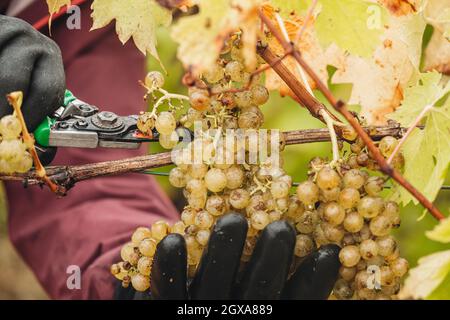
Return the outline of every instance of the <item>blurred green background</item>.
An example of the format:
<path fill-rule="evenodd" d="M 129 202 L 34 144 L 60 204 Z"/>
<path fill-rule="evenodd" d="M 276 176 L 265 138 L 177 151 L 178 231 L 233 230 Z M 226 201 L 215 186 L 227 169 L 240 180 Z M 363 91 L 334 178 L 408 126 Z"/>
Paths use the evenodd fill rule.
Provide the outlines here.
<path fill-rule="evenodd" d="M 1 188 L 0 190 L 0 299 L 45 299 L 46 295 L 10 244 L 7 235 L 7 204 Z M 408 259 L 413 267 L 417 262 L 418 258 L 439 250 L 450 249 L 446 246 L 432 241 L 425 237 L 424 232 L 433 228 L 436 222 L 428 213 L 423 220 L 417 221 L 423 211 L 422 207 L 410 205 L 402 210 L 402 227 L 395 232 L 400 244 L 402 256 Z M 293 130 L 324 127 L 322 123 L 310 116 L 308 112 L 289 98 L 282 98 L 276 93 L 272 93 L 270 101 L 262 108 L 266 117 L 265 128 L 278 128 L 284 131 Z M 315 156 L 330 157 L 331 148 L 329 143 L 314 143 L 305 145 L 288 146 L 283 155 L 285 163 L 285 170 L 293 177 L 294 181 L 303 181 L 306 177 L 306 170 L 308 161 Z M 183 69 L 176 57 L 176 46 L 166 31 L 160 30 L 158 38 L 158 51 L 164 65 L 168 71 L 165 88 L 171 92 L 185 93 L 186 89 L 181 84 Z M 435 203 L 442 212 L 448 213 L 450 206 L 450 191 L 442 190 Z M 171 187 L 165 177 L 155 177 L 174 201 L 180 197 L 180 191 Z M 333 87 L 334 92 L 344 98 L 350 89 L 345 86 Z M 148 64 L 148 70 L 160 70 L 160 65 L 151 58 Z M 154 153 L 164 151 L 153 143 L 150 152 Z M 157 170 L 163 172 L 167 172 L 171 169 L 167 167 Z M 450 178 L 446 181 L 450 185 Z M 9 206 L 14 206 L 13 202 Z"/>

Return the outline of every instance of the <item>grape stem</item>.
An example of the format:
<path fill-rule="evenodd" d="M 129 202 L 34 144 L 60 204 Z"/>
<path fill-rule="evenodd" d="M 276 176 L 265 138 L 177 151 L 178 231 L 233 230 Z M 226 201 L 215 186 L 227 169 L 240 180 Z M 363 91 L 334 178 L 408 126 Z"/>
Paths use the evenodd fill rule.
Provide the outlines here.
<path fill-rule="evenodd" d="M 36 173 L 38 178 L 42 181 L 49 187 L 51 191 L 57 194 L 64 192 L 54 183 L 49 178 L 46 173 L 45 169 L 41 163 L 37 154 L 34 143 L 34 139 L 29 133 L 21 110 L 23 99 L 23 93 L 19 91 L 13 92 L 7 95 L 7 99 L 9 103 L 14 109 L 15 115 L 18 119 L 21 125 L 22 129 L 22 137 L 25 144 L 33 159 L 34 165 L 36 169 Z"/>
<path fill-rule="evenodd" d="M 332 146 L 333 162 L 335 163 L 339 161 L 340 157 L 338 141 L 336 133 L 334 127 L 334 122 L 327 112 L 324 112 L 324 110 L 321 110 L 320 113 L 322 116 L 327 125 L 330 135 Z"/>
<path fill-rule="evenodd" d="M 429 111 L 433 109 L 433 105 L 427 105 L 421 112 L 413 122 L 408 129 L 401 139 L 396 147 L 390 156 L 387 161 L 387 162 L 390 166 L 395 156 L 400 150 L 404 144 L 406 140 L 420 123 L 421 121 L 428 112 Z"/>
<path fill-rule="evenodd" d="M 158 88 L 158 91 L 163 94 L 163 96 L 159 98 L 155 104 L 154 105 L 152 110 L 151 115 L 152 116 L 156 118 L 158 109 L 165 101 L 177 100 L 181 101 L 184 100 L 189 101 L 189 97 L 184 95 L 178 94 L 169 93 L 169 92 L 161 88 Z"/>
<path fill-rule="evenodd" d="M 315 82 L 317 87 L 336 111 L 340 113 L 356 131 L 359 137 L 363 140 L 372 156 L 379 166 L 381 172 L 389 176 L 409 192 L 438 220 L 443 220 L 445 217 L 434 204 L 430 201 L 408 181 L 397 171 L 389 165 L 370 137 L 366 132 L 352 113 L 348 109 L 346 105 L 343 101 L 336 99 L 332 93 L 302 57 L 300 52 L 294 46 L 292 42 L 287 42 L 280 33 L 269 18 L 260 9 L 259 14 L 262 21 L 277 40 L 287 52 L 291 52 L 291 54 L 310 77 Z M 282 78 L 294 93 L 301 92 L 302 94 L 301 100 L 306 101 L 310 101 L 314 99 L 302 85 L 289 70 L 287 70 Z M 317 104 L 309 107 L 318 108 Z M 298 86 L 304 88 L 294 88 L 293 85 Z M 266 48 L 263 52 L 267 53 L 269 50 Z M 286 82 L 285 78 L 288 78 L 289 82 Z M 322 105 L 321 110 L 326 108 Z M 281 63 L 276 66 L 280 67 Z"/>

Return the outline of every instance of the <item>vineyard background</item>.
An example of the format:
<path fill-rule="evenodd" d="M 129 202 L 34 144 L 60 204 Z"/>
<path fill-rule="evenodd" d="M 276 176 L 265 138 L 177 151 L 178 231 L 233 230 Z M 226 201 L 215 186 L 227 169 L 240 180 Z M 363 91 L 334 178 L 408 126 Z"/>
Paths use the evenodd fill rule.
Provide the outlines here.
<path fill-rule="evenodd" d="M 47 297 L 33 275 L 17 254 L 8 240 L 7 231 L 7 205 L 2 188 L 0 190 L 0 299 L 46 299 Z M 425 236 L 424 231 L 432 229 L 436 222 L 430 215 L 426 215 L 420 222 L 416 220 L 422 215 L 423 209 L 419 206 L 410 205 L 402 210 L 402 227 L 395 233 L 401 248 L 402 256 L 409 260 L 411 266 L 416 266 L 418 258 L 439 250 L 447 249 L 448 246 L 430 240 Z M 270 101 L 262 108 L 266 119 L 264 128 L 282 128 L 282 130 L 292 130 L 325 127 L 321 122 L 311 117 L 306 109 L 301 109 L 298 104 L 287 98 L 281 98 L 278 93 L 272 93 Z M 316 156 L 330 157 L 331 147 L 329 143 L 313 143 L 315 144 L 288 146 L 284 153 L 285 167 L 287 172 L 292 175 L 295 182 L 305 180 L 307 164 L 310 159 Z M 158 51 L 162 61 L 168 70 L 165 87 L 171 92 L 181 93 L 187 91 L 181 84 L 181 79 L 183 72 L 181 65 L 176 58 L 176 46 L 168 35 L 167 31 L 161 30 L 158 35 Z M 442 212 L 447 212 L 450 207 L 450 191 L 441 191 L 435 203 Z M 171 187 L 165 177 L 157 177 L 159 182 L 176 203 L 180 201 L 180 191 Z M 339 90 L 342 98 L 346 98 L 350 92 L 350 87 L 341 84 Z M 159 64 L 152 59 L 147 69 L 160 70 Z M 164 151 L 153 143 L 150 151 L 154 153 Z M 169 167 L 158 170 L 164 172 L 169 172 Z M 450 184 L 449 178 L 446 184 Z"/>

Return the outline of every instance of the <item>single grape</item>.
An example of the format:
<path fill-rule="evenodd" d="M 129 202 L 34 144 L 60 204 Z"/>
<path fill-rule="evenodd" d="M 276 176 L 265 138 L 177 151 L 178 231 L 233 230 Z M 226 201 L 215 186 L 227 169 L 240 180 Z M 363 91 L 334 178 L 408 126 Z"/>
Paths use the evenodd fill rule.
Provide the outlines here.
<path fill-rule="evenodd" d="M 377 243 L 374 240 L 368 239 L 360 243 L 360 254 L 363 259 L 368 260 L 378 255 L 378 247 Z"/>
<path fill-rule="evenodd" d="M 237 82 L 241 82 L 243 79 L 242 74 L 243 66 L 240 62 L 236 61 L 230 61 L 225 67 L 225 74 L 233 81 Z"/>
<path fill-rule="evenodd" d="M 253 96 L 253 102 L 254 104 L 259 106 L 264 104 L 268 101 L 269 97 L 269 93 L 266 87 L 265 87 L 261 85 L 256 85 L 251 88 L 252 98 Z"/>
<path fill-rule="evenodd" d="M 397 248 L 397 244 L 395 240 L 392 236 L 384 236 L 386 237 L 381 237 L 376 240 L 378 247 L 379 251 L 378 252 L 381 256 L 385 257 L 389 256 L 393 254 Z"/>
<path fill-rule="evenodd" d="M 384 209 L 384 203 L 382 199 L 377 197 L 373 197 L 367 196 L 362 198 L 358 204 L 357 208 L 359 215 L 360 213 L 363 217 L 368 219 L 373 218 L 380 214 Z"/>
<path fill-rule="evenodd" d="M 389 234 L 391 229 L 391 225 L 390 220 L 389 218 L 381 215 L 381 216 L 374 217 L 370 222 L 369 228 L 373 235 L 378 236 L 385 236 Z"/>
<path fill-rule="evenodd" d="M 191 107 L 198 111 L 204 111 L 208 109 L 211 103 L 211 99 L 210 98 L 207 90 L 198 90 L 191 92 L 189 96 L 190 100 Z"/>
<path fill-rule="evenodd" d="M 318 172 L 317 177 L 316 183 L 319 188 L 325 190 L 329 190 L 340 186 L 341 182 L 341 179 L 339 175 L 335 170 L 330 168 L 331 167 L 324 167 Z"/>
<path fill-rule="evenodd" d="M 381 285 L 385 286 L 389 286 L 393 285 L 395 280 L 395 276 L 390 267 L 388 266 L 382 266 L 380 267 Z"/>
<path fill-rule="evenodd" d="M 147 290 L 150 286 L 150 281 L 149 277 L 146 276 L 139 273 L 134 275 L 131 278 L 131 283 L 133 287 L 136 291 L 143 292 Z"/>
<path fill-rule="evenodd" d="M 354 279 L 357 272 L 356 268 L 354 267 L 347 267 L 341 266 L 339 270 L 339 273 L 340 277 L 346 281 L 350 281 Z"/>
<path fill-rule="evenodd" d="M 386 136 L 382 138 L 379 144 L 379 149 L 383 156 L 387 158 L 388 156 L 389 158 L 397 146 L 398 144 L 398 140 L 395 138 L 391 136 Z"/>
<path fill-rule="evenodd" d="M 315 211 L 305 211 L 298 219 L 297 221 L 296 228 L 300 233 L 305 234 L 311 234 L 315 229 L 319 221 L 319 216 L 317 212 Z"/>
<path fill-rule="evenodd" d="M 199 179 L 191 179 L 187 182 L 186 186 L 186 190 L 191 196 L 198 197 L 204 196 L 204 195 L 206 192 L 206 186 L 204 181 Z"/>
<path fill-rule="evenodd" d="M 138 227 L 133 234 L 131 239 L 133 244 L 138 245 L 142 240 L 146 238 L 150 238 L 152 235 L 150 229 L 145 227 Z"/>
<path fill-rule="evenodd" d="M 183 221 L 177 221 L 171 228 L 171 233 L 175 233 L 177 234 L 184 235 L 187 226 L 185 225 Z"/>
<path fill-rule="evenodd" d="M 172 113 L 170 112 L 165 111 L 160 113 L 156 120 L 155 126 L 157 130 L 160 134 L 169 135 L 170 135 L 175 131 L 176 127 L 176 121 Z"/>
<path fill-rule="evenodd" d="M 283 181 L 276 181 L 271 184 L 271 193 L 273 197 L 273 198 L 278 199 L 287 197 L 289 195 L 289 191 L 290 187 L 289 184 Z"/>
<path fill-rule="evenodd" d="M 123 261 L 125 261 L 129 262 L 132 258 L 132 256 L 135 252 L 135 247 L 133 243 L 131 242 L 128 243 L 122 246 L 120 253 L 120 255 Z"/>
<path fill-rule="evenodd" d="M 251 216 L 251 225 L 254 229 L 259 230 L 263 230 L 270 222 L 270 218 L 268 214 L 266 212 L 262 211 L 255 211 Z"/>
<path fill-rule="evenodd" d="M 356 207 L 360 199 L 360 194 L 358 190 L 353 188 L 345 188 L 340 192 L 338 200 L 340 205 L 345 209 L 351 209 Z"/>
<path fill-rule="evenodd" d="M 314 243 L 310 236 L 302 234 L 298 234 L 300 235 L 297 235 L 296 240 L 294 252 L 297 257 L 304 257 L 311 253 L 313 251 L 314 247 Z"/>
<path fill-rule="evenodd" d="M 210 235 L 210 231 L 208 230 L 199 230 L 197 234 L 196 235 L 196 239 L 199 244 L 203 246 L 206 246 L 208 242 Z"/>
<path fill-rule="evenodd" d="M 336 226 L 341 224 L 344 220 L 345 216 L 345 212 L 344 208 L 335 202 L 330 202 L 325 205 L 323 215 L 324 220 L 332 225 Z"/>
<path fill-rule="evenodd" d="M 234 165 L 226 169 L 225 173 L 227 180 L 227 182 L 226 187 L 231 190 L 236 189 L 242 186 L 244 182 L 245 176 L 245 174 L 243 170 L 240 166 Z"/>
<path fill-rule="evenodd" d="M 159 142 L 161 146 L 165 149 L 172 149 L 176 147 L 179 142 L 179 137 L 178 135 L 174 130 L 170 135 L 160 134 L 159 138 Z"/>
<path fill-rule="evenodd" d="M 319 189 L 316 184 L 310 181 L 305 181 L 300 184 L 297 189 L 297 195 L 299 200 L 306 205 L 314 205 L 319 199 Z"/>
<path fill-rule="evenodd" d="M 164 87 L 163 86 L 165 81 L 164 77 L 161 72 L 155 71 L 151 71 L 146 75 L 145 80 L 145 86 L 152 90 L 156 89 Z"/>
<path fill-rule="evenodd" d="M 343 225 L 346 231 L 353 233 L 359 232 L 363 227 L 364 225 L 364 218 L 357 212 L 353 211 L 348 213 L 347 214 L 344 220 Z"/>
<path fill-rule="evenodd" d="M 328 223 L 322 223 L 322 228 L 325 236 L 329 241 L 330 242 L 336 243 L 340 243 L 342 240 L 345 234 L 345 232 L 342 226 L 335 226 Z"/>
<path fill-rule="evenodd" d="M 249 205 L 250 201 L 250 194 L 247 190 L 243 189 L 234 189 L 230 194 L 229 201 L 232 207 L 236 208 L 237 209 L 243 209 L 247 207 Z"/>
<path fill-rule="evenodd" d="M 156 239 L 157 240 L 162 240 L 168 233 L 169 226 L 168 225 L 165 221 L 156 221 L 151 227 L 151 229 L 152 237 Z"/>
<path fill-rule="evenodd" d="M 214 222 L 214 218 L 213 217 L 208 211 L 203 210 L 199 212 L 198 212 L 195 218 L 195 225 L 200 229 L 208 229 L 212 226 Z"/>
<path fill-rule="evenodd" d="M 253 99 L 251 91 L 244 91 L 240 92 L 237 92 L 235 95 L 235 101 L 238 107 L 243 108 L 249 107 L 252 105 Z"/>
<path fill-rule="evenodd" d="M 215 168 L 211 168 L 207 173 L 205 177 L 205 184 L 208 190 L 212 192 L 220 192 L 226 187 L 227 183 L 227 177 L 223 171 L 219 169 Z"/>
<path fill-rule="evenodd" d="M 378 196 L 381 191 L 383 190 L 384 184 L 384 180 L 382 177 L 372 176 L 374 177 L 369 177 L 364 186 L 366 193 L 370 196 L 375 197 L 373 196 Z"/>
<path fill-rule="evenodd" d="M 186 186 L 186 177 L 182 170 L 180 168 L 176 167 L 172 169 L 169 174 L 169 181 L 172 186 L 178 188 L 182 188 Z"/>
<path fill-rule="evenodd" d="M 352 298 L 354 292 L 349 283 L 342 279 L 339 279 L 335 284 L 333 289 L 333 293 L 336 298 L 340 300 L 347 300 Z"/>
<path fill-rule="evenodd" d="M 345 173 L 345 174 L 343 178 L 343 182 L 345 187 L 348 188 L 360 189 L 364 184 L 366 180 L 366 178 L 364 174 L 360 170 L 356 169 L 352 169 Z"/>
<path fill-rule="evenodd" d="M 399 258 L 390 262 L 390 267 L 395 276 L 399 277 L 403 277 L 407 272 L 409 268 L 409 264 L 407 260 L 403 258 Z"/>
<path fill-rule="evenodd" d="M 22 127 L 20 122 L 16 116 L 12 115 L 7 115 L 0 119 L 0 135 L 2 136 L 3 140 L 15 140 L 19 138 L 21 134 L 22 130 Z"/>
<path fill-rule="evenodd" d="M 156 251 L 156 247 L 157 245 L 156 241 L 152 238 L 146 238 L 141 241 L 138 247 L 139 248 L 139 252 L 144 256 L 149 257 L 153 257 Z"/>
<path fill-rule="evenodd" d="M 215 216 L 219 216 L 224 214 L 226 209 L 226 204 L 224 198 L 218 195 L 213 195 L 208 198 L 206 204 L 206 209 L 211 215 Z"/>
<path fill-rule="evenodd" d="M 144 256 L 139 259 L 137 264 L 137 268 L 140 273 L 145 276 L 150 276 L 152 263 L 152 259 L 151 259 L 148 257 Z"/>
<path fill-rule="evenodd" d="M 352 245 L 342 248 L 339 254 L 339 259 L 343 266 L 348 267 L 352 267 L 356 266 L 358 262 L 359 262 L 361 257 L 360 254 L 358 247 L 353 245 Z"/>
<path fill-rule="evenodd" d="M 249 111 L 251 112 L 245 112 L 241 113 L 238 119 L 238 124 L 239 128 L 244 129 L 258 129 L 262 126 L 263 120 L 259 114 Z"/>

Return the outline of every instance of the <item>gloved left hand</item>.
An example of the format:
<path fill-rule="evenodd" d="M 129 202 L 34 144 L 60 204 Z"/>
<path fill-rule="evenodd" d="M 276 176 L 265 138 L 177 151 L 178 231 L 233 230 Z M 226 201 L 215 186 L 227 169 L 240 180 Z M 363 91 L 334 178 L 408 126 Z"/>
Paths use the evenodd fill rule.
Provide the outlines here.
<path fill-rule="evenodd" d="M 13 112 L 6 99 L 6 95 L 14 91 L 22 91 L 24 95 L 22 110 L 29 131 L 34 131 L 46 116 L 50 115 L 63 104 L 65 89 L 65 76 L 60 49 L 55 42 L 38 32 L 30 25 L 24 21 L 16 18 L 0 15 L 0 118 Z"/>

